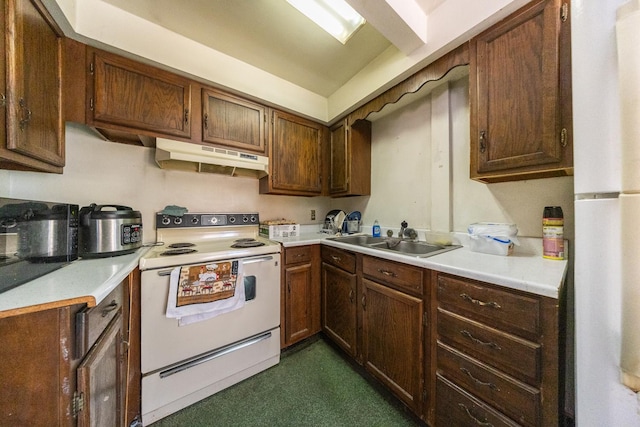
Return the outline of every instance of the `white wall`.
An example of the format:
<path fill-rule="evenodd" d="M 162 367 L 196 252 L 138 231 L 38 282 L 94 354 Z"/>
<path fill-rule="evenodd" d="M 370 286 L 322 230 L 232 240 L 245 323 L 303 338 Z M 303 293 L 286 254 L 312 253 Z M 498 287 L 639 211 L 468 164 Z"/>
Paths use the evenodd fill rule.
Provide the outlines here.
<path fill-rule="evenodd" d="M 205 211 L 222 212 L 259 212 L 261 219 L 286 218 L 302 223 L 321 223 L 325 214 L 329 209 L 330 199 L 322 197 L 313 198 L 266 195 L 259 195 L 258 179 L 158 169 L 154 159 L 154 149 L 107 142 L 98 138 L 86 127 L 69 123 L 66 128 L 67 162 L 62 175 L 12 171 L 0 171 L 0 195 L 4 197 L 74 203 L 84 206 L 93 202 L 99 204 L 125 204 L 143 213 L 144 242 L 155 240 L 155 213 L 168 205 L 186 206 L 191 212 Z M 316 209 L 316 221 L 310 221 L 310 209 Z"/>

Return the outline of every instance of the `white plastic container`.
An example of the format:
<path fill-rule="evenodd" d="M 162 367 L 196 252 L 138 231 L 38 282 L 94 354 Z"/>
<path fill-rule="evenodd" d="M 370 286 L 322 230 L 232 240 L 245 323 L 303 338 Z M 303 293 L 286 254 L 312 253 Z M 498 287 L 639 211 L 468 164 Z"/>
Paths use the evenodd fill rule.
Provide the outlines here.
<path fill-rule="evenodd" d="M 514 245 L 519 245 L 517 238 L 517 227 L 515 224 L 493 223 L 482 222 L 484 223 L 476 223 L 469 225 L 468 229 L 470 245 L 471 250 L 477 252 L 506 256 L 513 254 Z"/>

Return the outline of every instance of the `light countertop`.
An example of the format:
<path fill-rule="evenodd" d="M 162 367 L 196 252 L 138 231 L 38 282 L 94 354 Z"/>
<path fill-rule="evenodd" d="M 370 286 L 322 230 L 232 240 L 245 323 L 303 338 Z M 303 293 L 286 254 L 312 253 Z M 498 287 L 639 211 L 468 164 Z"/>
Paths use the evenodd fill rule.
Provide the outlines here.
<path fill-rule="evenodd" d="M 84 303 L 91 307 L 96 305 L 104 298 L 135 269 L 140 259 L 149 248 L 144 247 L 131 254 L 105 258 L 87 259 L 79 259 L 55 271 L 0 294 L 0 318 L 5 317 L 75 304 Z"/>
<path fill-rule="evenodd" d="M 551 260 L 543 258 L 540 253 L 528 252 L 517 248 L 513 255 L 505 256 L 486 254 L 471 251 L 467 246 L 429 257 L 419 257 L 388 252 L 330 240 L 326 240 L 334 236 L 311 231 L 303 230 L 302 234 L 297 237 L 271 239 L 282 243 L 285 248 L 297 246 L 322 243 L 326 245 L 413 265 L 476 280 L 482 281 L 547 297 L 558 298 L 567 272 L 568 264 L 567 260 Z M 542 239 L 527 239 L 532 243 L 541 246 Z"/>

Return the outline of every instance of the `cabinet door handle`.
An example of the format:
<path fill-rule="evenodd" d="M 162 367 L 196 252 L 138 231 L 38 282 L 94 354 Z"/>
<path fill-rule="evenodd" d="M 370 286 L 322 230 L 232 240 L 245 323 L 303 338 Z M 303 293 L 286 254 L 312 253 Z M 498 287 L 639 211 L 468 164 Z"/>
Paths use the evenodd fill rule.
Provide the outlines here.
<path fill-rule="evenodd" d="M 204 115 L 203 121 L 204 119 L 204 128 L 207 129 L 208 129 L 208 115 L 206 112 Z"/>
<path fill-rule="evenodd" d="M 490 388 L 495 391 L 499 392 L 500 390 L 496 385 L 490 382 L 484 382 L 474 377 L 470 371 L 463 367 L 459 369 L 470 378 L 478 385 L 485 386 Z"/>
<path fill-rule="evenodd" d="M 366 295 L 363 295 L 361 301 L 363 309 L 366 309 Z"/>
<path fill-rule="evenodd" d="M 185 109 L 184 116 L 184 120 L 185 124 L 188 124 L 189 122 L 189 109 Z"/>
<path fill-rule="evenodd" d="M 26 103 L 23 97 L 19 101 L 19 105 L 23 112 L 23 118 L 19 121 L 20 131 L 24 131 L 31 118 L 32 114 L 31 110 L 30 109 L 26 107 Z"/>
<path fill-rule="evenodd" d="M 480 131 L 479 140 L 479 148 L 481 153 L 484 153 L 486 150 L 486 131 Z"/>
<path fill-rule="evenodd" d="M 351 305 L 354 301 L 354 293 L 353 289 L 350 289 L 349 294 L 349 298 Z"/>
<path fill-rule="evenodd" d="M 463 403 L 459 403 L 458 406 L 464 409 L 468 417 L 472 419 L 477 425 L 485 427 L 493 427 L 493 424 L 485 420 L 480 420 L 473 415 L 470 411 Z"/>
<path fill-rule="evenodd" d="M 480 340 L 472 335 L 469 331 L 465 330 L 461 330 L 460 333 L 465 337 L 469 339 L 475 343 L 479 345 L 490 347 L 496 350 L 501 350 L 501 347 L 497 344 L 493 342 L 485 342 Z"/>
<path fill-rule="evenodd" d="M 377 271 L 386 276 L 393 277 L 397 277 L 397 276 L 394 272 L 386 270 L 381 269 L 377 269 Z"/>
<path fill-rule="evenodd" d="M 0 107 L 5 107 L 6 105 L 6 98 L 4 94 L 0 94 Z"/>
<path fill-rule="evenodd" d="M 472 297 L 465 293 L 463 293 L 459 295 L 459 296 L 466 301 L 480 306 L 483 307 L 487 306 L 496 309 L 501 309 L 502 307 L 497 302 L 489 301 L 491 302 L 486 302 L 476 299 L 472 298 Z"/>
<path fill-rule="evenodd" d="M 106 317 L 109 313 L 117 309 L 118 308 L 118 304 L 115 300 L 111 300 L 113 301 L 108 305 L 103 308 L 102 313 L 102 317 Z"/>

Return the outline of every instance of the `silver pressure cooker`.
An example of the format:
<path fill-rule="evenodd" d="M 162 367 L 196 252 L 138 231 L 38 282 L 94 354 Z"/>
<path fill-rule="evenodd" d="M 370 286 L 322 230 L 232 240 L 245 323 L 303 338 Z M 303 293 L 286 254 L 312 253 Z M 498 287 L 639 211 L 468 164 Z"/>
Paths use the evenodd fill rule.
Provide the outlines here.
<path fill-rule="evenodd" d="M 91 204 L 80 209 L 79 216 L 79 256 L 86 258 L 108 257 L 132 253 L 142 245 L 142 218 L 141 213 L 127 206 L 117 205 L 103 205 Z"/>

